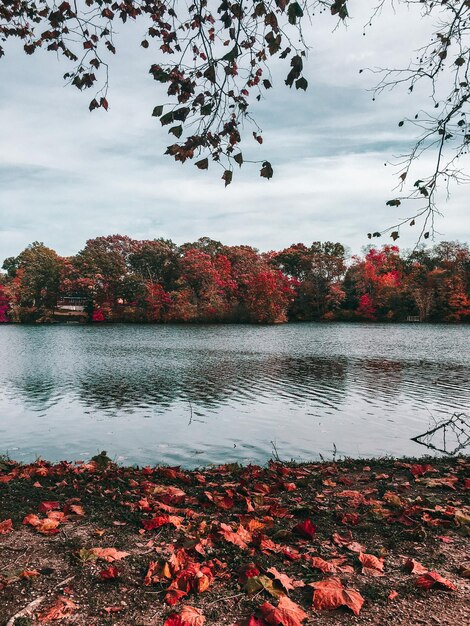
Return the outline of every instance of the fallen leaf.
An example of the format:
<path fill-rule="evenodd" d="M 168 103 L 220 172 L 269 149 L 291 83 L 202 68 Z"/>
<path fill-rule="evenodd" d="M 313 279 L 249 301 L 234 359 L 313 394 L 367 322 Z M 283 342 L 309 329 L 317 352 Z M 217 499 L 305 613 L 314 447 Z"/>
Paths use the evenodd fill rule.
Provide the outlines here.
<path fill-rule="evenodd" d="M 67 616 L 72 614 L 78 607 L 73 601 L 61 595 L 57 600 L 51 607 L 43 612 L 38 616 L 38 620 L 41 621 L 47 622 L 61 619 Z"/>
<path fill-rule="evenodd" d="M 201 611 L 196 608 L 192 607 L 188 605 L 184 605 L 179 613 L 174 613 L 169 616 L 165 622 L 163 626 L 204 626 L 205 618 Z"/>
<path fill-rule="evenodd" d="M 90 552 L 98 558 L 104 560 L 108 562 L 113 562 L 117 560 L 120 560 L 128 556 L 129 556 L 129 552 L 119 551 L 114 548 L 91 548 Z"/>
<path fill-rule="evenodd" d="M 108 580 L 115 579 L 119 577 L 119 573 L 116 567 L 114 566 L 108 566 L 107 568 L 101 571 L 100 570 L 99 576 L 104 580 Z"/>
<path fill-rule="evenodd" d="M 423 574 L 428 572 L 428 569 L 425 567 L 419 562 L 411 558 L 409 558 L 405 560 L 404 566 L 410 573 Z"/>
<path fill-rule="evenodd" d="M 358 615 L 362 607 L 364 600 L 360 593 L 352 589 L 345 588 L 339 578 L 334 577 L 309 584 L 314 588 L 313 601 L 313 605 L 316 609 L 320 610 L 324 609 L 329 610 L 333 610 L 341 606 L 345 606 L 351 609 L 354 614 Z"/>
<path fill-rule="evenodd" d="M 317 528 L 310 519 L 306 519 L 305 521 L 300 523 L 293 527 L 293 532 L 299 536 L 306 538 L 312 539 L 316 534 Z"/>
<path fill-rule="evenodd" d="M 13 529 L 13 524 L 11 519 L 7 519 L 1 522 L 0 523 L 0 535 L 10 533 Z"/>
<path fill-rule="evenodd" d="M 453 583 L 447 579 L 443 578 L 440 574 L 434 571 L 429 571 L 419 576 L 416 582 L 417 586 L 427 590 L 437 585 L 447 590 L 457 591 L 457 587 Z"/>
<path fill-rule="evenodd" d="M 383 568 L 384 560 L 383 558 L 379 558 L 371 554 L 360 552 L 358 558 L 362 565 L 362 574 L 368 574 L 374 576 L 383 576 Z"/>
<path fill-rule="evenodd" d="M 275 580 L 279 582 L 283 588 L 287 591 L 300 587 L 304 586 L 304 581 L 298 581 L 294 580 L 285 574 L 278 571 L 275 567 L 272 567 L 267 570 L 268 573 L 271 573 Z"/>
<path fill-rule="evenodd" d="M 290 600 L 286 595 L 280 598 L 277 608 L 268 602 L 263 603 L 259 608 L 260 611 L 265 621 L 271 626 L 301 626 L 301 624 L 308 616 L 302 609 L 300 606 Z"/>

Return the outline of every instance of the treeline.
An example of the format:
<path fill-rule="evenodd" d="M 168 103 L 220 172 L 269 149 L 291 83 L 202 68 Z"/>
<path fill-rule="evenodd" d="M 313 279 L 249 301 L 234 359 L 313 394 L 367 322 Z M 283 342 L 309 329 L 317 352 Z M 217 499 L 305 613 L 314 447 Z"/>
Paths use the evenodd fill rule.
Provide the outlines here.
<path fill-rule="evenodd" d="M 412 316 L 424 321 L 470 321 L 470 252 L 467 244 L 444 242 L 430 248 L 401 253 L 396 246 L 386 245 L 379 249 L 370 247 L 360 256 L 347 257 L 344 246 L 339 243 L 315 242 L 311 245 L 295 244 L 283 250 L 263 253 L 249 246 L 227 246 L 208 238 L 178 246 L 170 240 L 161 239 L 138 241 L 125 236 L 115 235 L 90 239 L 77 255 L 63 258 L 42 243 L 33 243 L 17 256 L 6 259 L 3 264 L 4 274 L 0 274 L 0 322 L 48 322 L 56 320 L 62 303 L 76 301 L 82 304 L 82 319 L 94 322 L 240 322 L 271 323 L 314 320 L 378 320 L 403 321 Z"/>

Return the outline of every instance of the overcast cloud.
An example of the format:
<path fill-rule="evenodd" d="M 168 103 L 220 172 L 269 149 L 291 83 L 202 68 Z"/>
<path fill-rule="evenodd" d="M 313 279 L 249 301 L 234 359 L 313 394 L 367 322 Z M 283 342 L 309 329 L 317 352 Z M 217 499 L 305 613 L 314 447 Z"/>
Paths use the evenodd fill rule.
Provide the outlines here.
<path fill-rule="evenodd" d="M 111 68 L 110 111 L 88 112 L 89 93 L 82 93 L 60 82 L 67 66 L 50 54 L 40 53 L 26 58 L 19 44 L 8 45 L 6 56 L 0 62 L 0 259 L 19 253 L 27 244 L 39 239 L 65 256 L 77 252 L 89 237 L 118 233 L 140 238 L 168 237 L 180 244 L 207 235 L 228 244 L 246 243 L 264 250 L 278 249 L 297 241 L 338 240 L 357 252 L 368 243 L 366 232 L 389 226 L 402 216 L 398 210 L 384 206 L 396 183 L 391 167 L 383 164 L 407 149 L 408 130 L 396 127 L 399 119 L 416 111 L 423 100 L 419 93 L 410 98 L 404 91 L 385 95 L 374 103 L 368 90 L 375 83 L 372 75 L 358 73 L 361 66 L 406 65 L 410 51 L 417 47 L 429 27 L 402 10 L 399 16 L 387 11 L 362 37 L 368 3 L 363 3 L 363 14 L 352 20 L 349 28 L 331 32 L 334 24 L 330 16 L 315 18 L 305 37 L 312 46 L 306 72 L 310 86 L 307 93 L 293 92 L 283 85 L 283 72 L 274 67 L 275 86 L 265 101 L 254 107 L 255 115 L 265 134 L 263 147 L 249 141 L 242 150 L 252 158 L 271 160 L 276 172 L 271 182 L 260 178 L 257 170 L 246 166 L 235 173 L 232 185 L 224 189 L 217 166 L 201 173 L 191 164 L 181 166 L 163 155 L 169 137 L 150 111 L 162 101 L 158 86 L 148 74 L 148 68 L 156 59 L 156 53 L 139 47 L 143 27 L 124 28 L 120 45 L 127 53 L 118 55 Z M 468 188 L 458 187 L 444 206 L 445 217 L 437 223 L 438 239 L 470 240 L 470 223 L 468 216 Z M 401 246 L 412 246 L 419 232 L 410 228 L 400 239 Z"/>

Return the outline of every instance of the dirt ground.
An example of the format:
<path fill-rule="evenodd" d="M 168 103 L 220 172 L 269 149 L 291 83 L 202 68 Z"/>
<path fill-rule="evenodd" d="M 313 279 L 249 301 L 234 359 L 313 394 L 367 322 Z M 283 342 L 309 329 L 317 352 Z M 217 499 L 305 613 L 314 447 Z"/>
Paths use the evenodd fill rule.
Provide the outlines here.
<path fill-rule="evenodd" d="M 0 626 L 26 626 L 37 621 L 85 626 L 210 626 L 307 626 L 316 624 L 427 625 L 462 625 L 470 623 L 470 556 L 468 548 L 470 513 L 469 457 L 449 459 L 354 461 L 294 465 L 271 462 L 267 467 L 229 465 L 190 471 L 166 467 L 144 468 L 118 467 L 102 455 L 89 463 L 49 463 L 41 461 L 25 466 L 8 460 L 0 461 Z"/>

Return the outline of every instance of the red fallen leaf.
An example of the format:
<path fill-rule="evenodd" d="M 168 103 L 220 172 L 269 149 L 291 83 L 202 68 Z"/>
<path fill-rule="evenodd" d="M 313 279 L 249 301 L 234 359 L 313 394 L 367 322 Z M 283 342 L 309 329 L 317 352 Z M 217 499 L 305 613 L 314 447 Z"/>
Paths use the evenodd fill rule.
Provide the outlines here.
<path fill-rule="evenodd" d="M 11 519 L 7 519 L 1 522 L 0 523 L 0 535 L 10 533 L 13 529 L 13 524 Z"/>
<path fill-rule="evenodd" d="M 293 561 L 299 560 L 301 557 L 301 553 L 293 548 L 292 548 L 288 546 L 280 546 L 280 551 L 286 559 Z"/>
<path fill-rule="evenodd" d="M 241 525 L 239 525 L 238 530 L 234 532 L 230 526 L 221 522 L 220 527 L 220 532 L 223 537 L 227 541 L 236 545 L 243 549 L 247 549 L 248 545 L 247 545 L 252 539 L 252 535 Z"/>
<path fill-rule="evenodd" d="M 196 608 L 192 607 L 188 605 L 184 605 L 179 613 L 175 613 L 169 616 L 165 622 L 163 626 L 204 626 L 205 618 L 201 611 Z"/>
<path fill-rule="evenodd" d="M 90 552 L 96 555 L 98 559 L 102 559 L 108 562 L 113 562 L 129 556 L 129 552 L 119 551 L 114 548 L 91 548 Z"/>
<path fill-rule="evenodd" d="M 341 522 L 345 525 L 358 525 L 360 521 L 360 517 L 359 514 L 355 513 L 346 513 L 342 518 Z"/>
<path fill-rule="evenodd" d="M 446 543 L 453 543 L 454 539 L 448 536 L 438 535 L 437 538 L 443 542 Z"/>
<path fill-rule="evenodd" d="M 307 559 L 313 568 L 318 569 L 324 573 L 335 573 L 339 572 L 352 573 L 354 572 L 354 568 L 349 565 L 344 564 L 346 558 L 342 557 L 333 559 L 331 561 L 327 561 L 319 557 L 311 557 Z"/>
<path fill-rule="evenodd" d="M 57 600 L 49 609 L 41 613 L 38 618 L 39 621 L 49 622 L 50 621 L 59 620 L 73 613 L 78 607 L 73 601 L 61 595 Z"/>
<path fill-rule="evenodd" d="M 436 478 L 427 478 L 419 479 L 419 481 L 426 485 L 426 486 L 430 488 L 445 487 L 455 490 L 456 488 L 454 484 L 458 482 L 458 478 L 454 476 L 448 476 L 450 477 Z"/>
<path fill-rule="evenodd" d="M 47 518 L 50 519 L 58 521 L 60 523 L 67 521 L 67 519 L 65 515 L 62 511 L 49 511 L 47 514 Z"/>
<path fill-rule="evenodd" d="M 464 488 L 465 490 L 469 490 L 470 488 L 470 478 L 466 478 L 465 480 L 464 478 Z"/>
<path fill-rule="evenodd" d="M 291 482 L 286 482 L 282 483 L 282 485 L 285 490 L 289 492 L 293 491 L 297 489 L 297 485 L 295 483 Z"/>
<path fill-rule="evenodd" d="M 360 552 L 358 556 L 359 560 L 363 566 L 362 571 L 363 574 L 369 574 L 373 576 L 383 576 L 383 568 L 384 560 L 383 558 L 379 558 L 371 554 Z"/>
<path fill-rule="evenodd" d="M 338 533 L 333 533 L 332 538 L 334 543 L 339 546 L 344 547 L 351 551 L 360 553 L 361 552 L 365 552 L 366 548 L 361 544 L 357 542 L 353 541 L 353 537 L 351 531 L 348 531 L 346 535 L 341 535 Z"/>
<path fill-rule="evenodd" d="M 319 610 L 324 609 L 329 610 L 333 610 L 341 606 L 345 606 L 351 609 L 354 614 L 358 615 L 362 607 L 364 600 L 360 593 L 352 589 L 345 588 L 339 578 L 334 577 L 309 584 L 314 588 L 313 601 L 313 606 Z"/>
<path fill-rule="evenodd" d="M 457 591 L 457 587 L 449 580 L 444 578 L 438 573 L 434 571 L 429 571 L 419 576 L 416 582 L 417 586 L 427 590 L 436 585 L 440 586 L 447 590 Z"/>
<path fill-rule="evenodd" d="M 300 606 L 293 602 L 286 596 L 283 596 L 280 598 L 277 608 L 268 602 L 264 602 L 259 608 L 262 615 L 267 624 L 271 626 L 301 626 L 301 624 L 308 616 L 302 609 Z"/>
<path fill-rule="evenodd" d="M 337 569 L 334 563 L 326 561 L 320 557 L 312 557 L 310 562 L 313 568 L 318 569 L 324 573 L 336 573 Z"/>
<path fill-rule="evenodd" d="M 153 495 L 157 495 L 159 500 L 168 505 L 175 505 L 183 503 L 186 497 L 186 493 L 181 489 L 177 487 L 171 486 L 156 486 L 153 490 Z"/>
<path fill-rule="evenodd" d="M 115 579 L 119 577 L 119 573 L 116 567 L 114 566 L 108 566 L 108 567 L 100 572 L 99 575 L 103 580 L 108 580 Z"/>
<path fill-rule="evenodd" d="M 46 513 L 53 510 L 60 509 L 60 503 L 56 501 L 46 501 L 40 503 L 38 508 L 39 512 L 44 513 Z"/>
<path fill-rule="evenodd" d="M 392 601 L 393 600 L 399 595 L 397 591 L 396 590 L 392 590 L 389 594 L 388 596 L 388 600 Z"/>
<path fill-rule="evenodd" d="M 55 534 L 59 532 L 57 528 L 61 522 L 58 520 L 48 518 L 44 519 L 40 519 L 37 515 L 33 514 L 29 514 L 23 519 L 23 524 L 32 526 L 39 532 L 43 534 Z"/>
<path fill-rule="evenodd" d="M 291 578 L 285 574 L 278 571 L 275 567 L 272 567 L 267 570 L 268 573 L 271 573 L 275 580 L 279 582 L 283 588 L 287 591 L 300 587 L 304 586 L 304 581 L 296 581 Z"/>
<path fill-rule="evenodd" d="M 30 525 L 34 527 L 35 527 L 40 524 L 41 521 L 39 517 L 35 514 L 28 514 L 24 519 L 22 523 L 25 525 Z"/>
<path fill-rule="evenodd" d="M 33 578 L 40 575 L 40 573 L 36 570 L 23 570 L 23 571 L 19 573 L 19 577 L 23 579 L 28 579 Z"/>
<path fill-rule="evenodd" d="M 169 606 L 173 606 L 183 597 L 187 595 L 187 592 L 180 590 L 176 589 L 172 589 L 168 591 L 167 592 L 165 596 L 165 601 Z"/>
<path fill-rule="evenodd" d="M 157 529 L 162 526 L 167 524 L 171 524 L 176 528 L 180 528 L 183 518 L 178 516 L 168 515 L 160 515 L 162 516 L 157 516 L 149 520 L 143 520 L 143 525 L 146 530 L 150 530 Z"/>
<path fill-rule="evenodd" d="M 421 563 L 411 558 L 407 558 L 404 564 L 404 567 L 411 573 L 419 574 L 423 574 L 428 572 L 428 569 L 424 567 Z"/>
<path fill-rule="evenodd" d="M 71 504 L 69 508 L 70 513 L 72 513 L 79 516 L 84 516 L 85 514 L 84 508 L 80 505 L 75 504 Z"/>
<path fill-rule="evenodd" d="M 306 519 L 305 521 L 300 523 L 293 527 L 293 532 L 298 535 L 302 537 L 311 539 L 316 535 L 317 528 L 310 519 Z"/>
<path fill-rule="evenodd" d="M 437 470 L 430 465 L 428 464 L 414 464 L 409 467 L 411 473 L 412 473 L 415 478 L 419 477 L 429 472 L 436 472 Z"/>
<path fill-rule="evenodd" d="M 240 570 L 239 581 L 242 585 L 250 578 L 255 577 L 260 575 L 260 571 L 254 563 L 250 563 Z"/>

